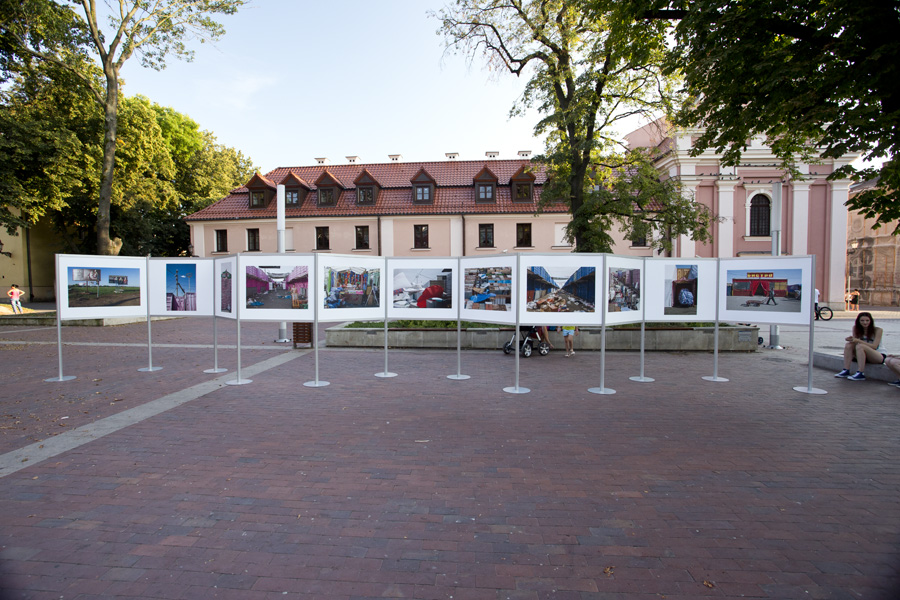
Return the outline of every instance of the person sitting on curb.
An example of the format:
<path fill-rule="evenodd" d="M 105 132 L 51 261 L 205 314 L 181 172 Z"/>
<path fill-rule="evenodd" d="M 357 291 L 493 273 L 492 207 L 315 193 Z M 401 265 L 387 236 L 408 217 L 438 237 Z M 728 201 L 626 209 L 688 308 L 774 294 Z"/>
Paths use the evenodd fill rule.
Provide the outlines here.
<path fill-rule="evenodd" d="M 887 355 L 884 361 L 884 365 L 886 366 L 899 377 L 900 377 L 900 356 L 896 355 Z M 900 388 L 900 379 L 894 381 L 887 384 Z"/>
<path fill-rule="evenodd" d="M 880 351 L 883 329 L 875 327 L 873 316 L 868 312 L 860 312 L 857 317 L 850 337 L 845 338 L 846 342 L 843 355 L 844 367 L 835 377 L 856 381 L 865 380 L 864 370 L 867 362 L 871 364 L 884 364 L 887 355 Z M 855 374 L 850 375 L 851 363 L 855 360 L 858 364 L 858 369 Z"/>

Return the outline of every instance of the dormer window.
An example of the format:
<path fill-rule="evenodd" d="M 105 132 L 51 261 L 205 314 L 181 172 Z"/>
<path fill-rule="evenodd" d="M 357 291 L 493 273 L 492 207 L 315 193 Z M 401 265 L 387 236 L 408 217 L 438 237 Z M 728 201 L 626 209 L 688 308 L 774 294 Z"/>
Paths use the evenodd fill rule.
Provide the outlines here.
<path fill-rule="evenodd" d="M 434 201 L 436 183 L 433 177 L 422 167 L 410 181 L 412 188 L 412 201 L 416 204 L 432 204 Z"/>
<path fill-rule="evenodd" d="M 317 206 L 334 206 L 335 202 L 335 190 L 332 188 L 318 188 L 318 195 Z"/>
<path fill-rule="evenodd" d="M 431 203 L 432 197 L 432 185 L 416 185 L 414 189 L 415 189 L 415 203 Z"/>
<path fill-rule="evenodd" d="M 370 186 L 357 188 L 357 204 L 361 206 L 366 205 L 375 205 L 375 191 L 374 187 Z"/>
<path fill-rule="evenodd" d="M 298 206 L 300 202 L 300 197 L 299 190 L 285 190 L 285 206 Z"/>
<path fill-rule="evenodd" d="M 533 199 L 533 186 L 535 178 L 534 174 L 523 166 L 513 176 L 510 181 L 511 193 L 512 200 L 515 202 L 531 202 Z"/>
<path fill-rule="evenodd" d="M 305 200 L 311 188 L 309 184 L 303 179 L 293 172 L 290 172 L 280 183 L 285 186 L 285 203 L 286 207 L 299 207 Z"/>
<path fill-rule="evenodd" d="M 264 208 L 266 203 L 265 202 L 265 192 L 261 191 L 250 191 L 250 208 Z"/>
<path fill-rule="evenodd" d="M 474 184 L 475 197 L 476 203 L 493 203 L 496 201 L 497 183 L 497 177 L 486 165 L 474 178 L 473 182 Z"/>

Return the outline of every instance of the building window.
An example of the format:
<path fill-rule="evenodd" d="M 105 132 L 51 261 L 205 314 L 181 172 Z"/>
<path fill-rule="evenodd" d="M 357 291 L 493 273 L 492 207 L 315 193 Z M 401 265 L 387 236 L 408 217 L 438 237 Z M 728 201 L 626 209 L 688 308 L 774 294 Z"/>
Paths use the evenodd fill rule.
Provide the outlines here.
<path fill-rule="evenodd" d="M 260 244 L 259 229 L 247 229 L 247 251 L 260 251 Z"/>
<path fill-rule="evenodd" d="M 356 226 L 355 230 L 356 236 L 356 249 L 361 250 L 368 249 L 370 248 L 369 241 L 369 226 Z"/>
<path fill-rule="evenodd" d="M 215 252 L 227 252 L 227 230 L 215 230 Z"/>
<path fill-rule="evenodd" d="M 531 188 L 533 187 L 528 183 L 515 183 L 514 186 L 513 197 L 514 201 L 523 202 L 530 202 L 532 198 Z"/>
<path fill-rule="evenodd" d="M 492 202 L 494 198 L 494 184 L 479 184 L 476 186 L 477 194 L 477 202 Z"/>
<path fill-rule="evenodd" d="M 752 198 L 750 210 L 750 236 L 768 236 L 771 234 L 770 227 L 770 201 L 768 197 L 758 194 Z"/>
<path fill-rule="evenodd" d="M 318 206 L 333 206 L 335 201 L 335 190 L 332 188 L 320 188 L 318 191 Z"/>
<path fill-rule="evenodd" d="M 414 225 L 414 248 L 419 249 L 425 249 L 429 248 L 428 229 L 428 225 Z"/>
<path fill-rule="evenodd" d="M 250 208 L 261 208 L 265 207 L 265 192 L 261 191 L 251 191 L 250 196 Z"/>
<path fill-rule="evenodd" d="M 432 199 L 432 187 L 429 185 L 418 185 L 414 187 L 415 191 L 415 202 L 420 203 L 430 203 Z"/>
<path fill-rule="evenodd" d="M 374 187 L 363 187 L 357 188 L 357 201 L 358 205 L 374 205 L 375 202 L 374 197 Z"/>
<path fill-rule="evenodd" d="M 316 227 L 316 250 L 326 250 L 330 249 L 329 240 L 329 227 Z"/>
<path fill-rule="evenodd" d="M 479 248 L 494 248 L 494 224 L 479 224 L 478 228 L 479 234 Z"/>
<path fill-rule="evenodd" d="M 516 225 L 516 247 L 532 247 L 532 229 L 530 223 L 521 223 Z"/>
<path fill-rule="evenodd" d="M 286 206 L 295 206 L 299 205 L 299 190 L 287 190 L 285 193 L 285 202 Z"/>

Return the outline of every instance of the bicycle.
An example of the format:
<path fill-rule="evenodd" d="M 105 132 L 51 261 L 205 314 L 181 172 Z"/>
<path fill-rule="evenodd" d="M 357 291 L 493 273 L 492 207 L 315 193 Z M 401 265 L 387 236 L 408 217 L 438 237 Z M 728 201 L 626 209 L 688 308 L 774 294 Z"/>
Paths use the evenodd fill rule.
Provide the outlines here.
<path fill-rule="evenodd" d="M 833 315 L 832 309 L 826 306 L 821 306 L 816 308 L 816 318 L 821 320 L 828 321 L 832 319 Z"/>

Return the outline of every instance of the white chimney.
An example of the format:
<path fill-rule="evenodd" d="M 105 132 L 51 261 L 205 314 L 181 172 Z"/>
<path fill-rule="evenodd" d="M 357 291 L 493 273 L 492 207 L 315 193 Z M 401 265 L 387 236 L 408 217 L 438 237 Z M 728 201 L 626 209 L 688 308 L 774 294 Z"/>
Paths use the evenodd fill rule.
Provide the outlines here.
<path fill-rule="evenodd" d="M 453 160 L 458 158 L 459 154 L 455 152 L 451 152 L 449 153 L 445 153 L 445 155 L 449 160 Z"/>
<path fill-rule="evenodd" d="M 399 162 L 402 157 L 402 155 L 398 154 L 390 154 L 392 155 L 388 155 L 391 162 Z"/>
<path fill-rule="evenodd" d="M 486 153 L 486 157 L 490 159 L 494 159 L 498 158 L 499 154 L 499 152 L 495 151 L 489 151 L 487 152 Z"/>
<path fill-rule="evenodd" d="M 349 164 L 354 164 L 358 162 L 359 158 L 358 156 L 348 156 L 346 157 L 347 159 Z"/>
<path fill-rule="evenodd" d="M 315 158 L 318 164 L 322 165 L 326 164 L 330 163 L 329 162 L 328 158 L 324 157 L 318 157 L 320 158 Z"/>
<path fill-rule="evenodd" d="M 531 151 L 529 150 L 518 151 L 518 156 L 521 158 L 529 158 L 531 155 Z"/>

